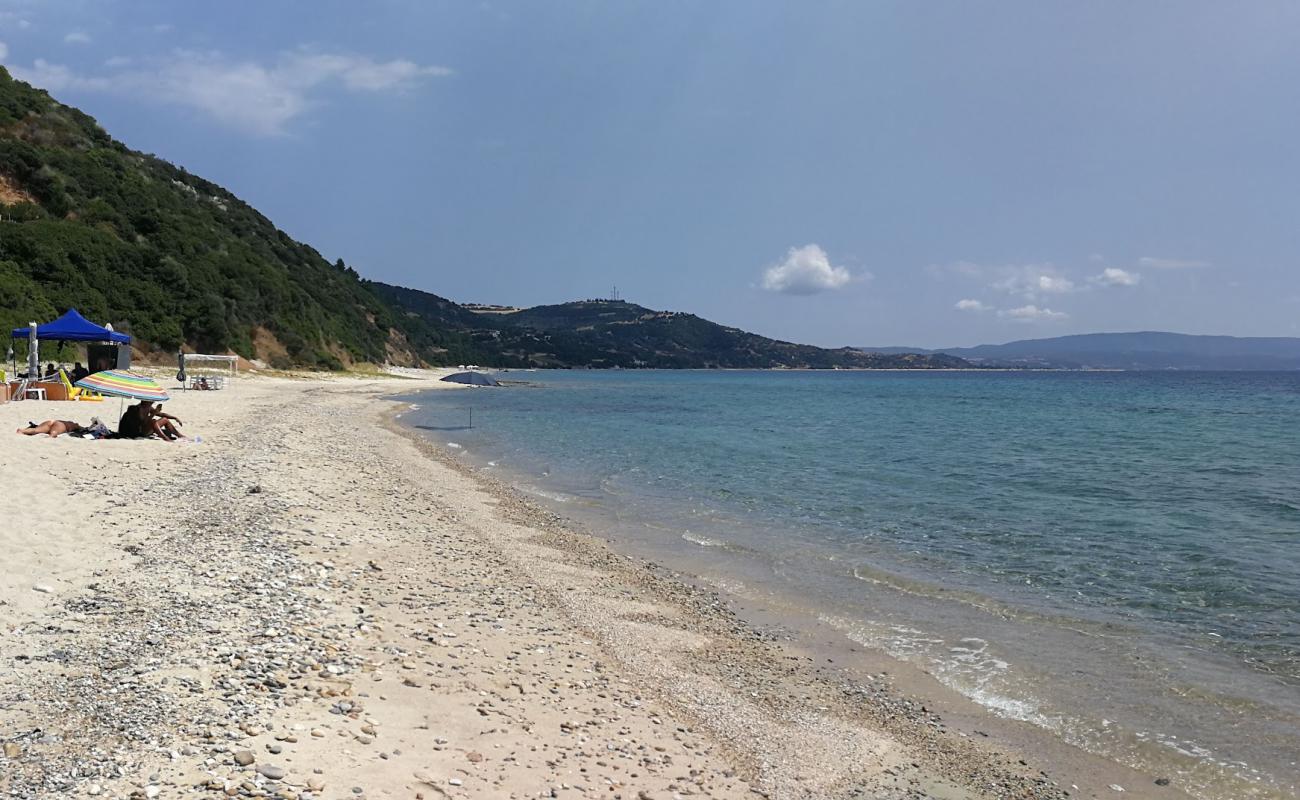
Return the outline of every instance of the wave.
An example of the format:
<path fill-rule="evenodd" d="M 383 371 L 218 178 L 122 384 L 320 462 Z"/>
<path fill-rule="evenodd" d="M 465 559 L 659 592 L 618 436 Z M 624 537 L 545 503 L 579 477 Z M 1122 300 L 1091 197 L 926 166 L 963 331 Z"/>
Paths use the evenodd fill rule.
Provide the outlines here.
<path fill-rule="evenodd" d="M 703 547 L 726 547 L 728 542 L 692 533 L 689 530 L 681 534 L 682 539 L 693 544 Z"/>
<path fill-rule="evenodd" d="M 1184 788 L 1195 798 L 1276 798 L 1280 785 L 1275 778 L 1245 762 L 1228 758 L 1197 742 L 1167 733 L 1133 729 L 1102 716 L 1056 711 L 1036 695 L 1029 678 L 1009 662 L 991 653 L 989 641 L 978 637 L 962 637 L 954 642 L 938 633 L 872 620 L 862 621 L 821 613 L 818 620 L 840 631 L 847 639 L 918 667 L 934 676 L 939 683 L 1003 718 L 1028 723 L 1051 732 L 1070 744 L 1155 774 L 1182 770 Z M 1223 795 L 1225 780 L 1235 794 Z"/>
<path fill-rule="evenodd" d="M 1129 639 L 1138 634 L 1138 630 L 1116 620 L 1097 620 L 1080 615 L 1058 612 L 1048 608 L 1033 608 L 1022 605 L 1013 605 L 975 591 L 945 586 L 935 582 L 911 578 L 864 564 L 853 568 L 852 575 L 855 579 L 919 598 L 957 603 L 986 613 L 1005 621 L 1015 621 L 1021 623 L 1037 622 L 1046 624 L 1084 636 L 1108 639 Z"/>
<path fill-rule="evenodd" d="M 563 503 L 569 503 L 577 499 L 575 496 L 541 488 L 534 485 L 521 484 L 517 487 L 528 493 L 554 502 Z"/>

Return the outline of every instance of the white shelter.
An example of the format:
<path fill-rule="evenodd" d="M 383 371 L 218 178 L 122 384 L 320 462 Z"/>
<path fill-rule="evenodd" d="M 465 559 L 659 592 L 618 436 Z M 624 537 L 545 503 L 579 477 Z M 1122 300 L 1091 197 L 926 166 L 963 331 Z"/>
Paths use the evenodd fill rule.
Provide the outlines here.
<path fill-rule="evenodd" d="M 211 362 L 215 362 L 219 365 L 217 368 L 224 372 L 228 372 L 232 376 L 237 375 L 237 368 L 238 356 L 232 355 L 192 354 L 187 353 L 182 356 L 183 360 L 182 365 L 183 369 L 187 368 L 194 362 L 204 361 Z"/>

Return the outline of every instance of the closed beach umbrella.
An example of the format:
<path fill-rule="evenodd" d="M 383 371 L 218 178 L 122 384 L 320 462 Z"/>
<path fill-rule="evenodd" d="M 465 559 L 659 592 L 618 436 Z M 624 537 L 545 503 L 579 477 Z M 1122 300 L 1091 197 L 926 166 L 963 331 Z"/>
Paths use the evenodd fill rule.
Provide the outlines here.
<path fill-rule="evenodd" d="M 468 371 L 464 372 L 460 372 L 445 376 L 441 380 L 445 382 L 452 382 L 470 385 L 489 386 L 500 386 L 499 382 L 487 375 L 477 372 Z"/>
<path fill-rule="evenodd" d="M 76 386 L 106 395 L 134 399 L 161 402 L 169 399 L 168 393 L 151 378 L 124 370 L 107 370 L 92 374 L 76 382 Z"/>
<path fill-rule="evenodd" d="M 29 328 L 28 376 L 35 381 L 39 376 L 39 349 L 37 334 L 37 326 L 36 322 L 30 322 Z"/>

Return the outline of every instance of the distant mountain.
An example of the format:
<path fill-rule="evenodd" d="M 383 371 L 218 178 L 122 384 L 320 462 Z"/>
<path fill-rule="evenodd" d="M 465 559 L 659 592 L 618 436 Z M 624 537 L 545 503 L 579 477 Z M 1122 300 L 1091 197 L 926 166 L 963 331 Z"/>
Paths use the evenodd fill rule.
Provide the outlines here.
<path fill-rule="evenodd" d="M 888 346 L 884 347 L 867 347 L 857 348 L 864 352 L 875 353 L 885 355 L 914 354 L 932 354 L 949 351 L 932 350 L 918 347 L 896 346 Z"/>
<path fill-rule="evenodd" d="M 861 348 L 866 352 L 890 353 L 911 352 L 922 354 L 946 353 L 982 366 L 1005 366 L 1072 369 L 1169 370 L 1300 370 L 1300 338 L 1280 337 L 1243 337 L 1192 335 L 1163 332 L 1087 334 L 1011 342 L 1004 344 L 931 350 L 920 348 Z"/>
<path fill-rule="evenodd" d="M 878 368 L 923 369 L 969 367 L 962 359 L 944 355 L 874 355 L 851 348 L 827 349 L 778 341 L 711 322 L 689 313 L 657 311 L 624 301 L 590 300 L 535 307 L 511 312 L 476 313 L 428 293 L 371 282 L 372 290 L 410 317 L 407 323 L 454 331 L 480 353 L 474 363 L 504 366 L 620 368 Z"/>

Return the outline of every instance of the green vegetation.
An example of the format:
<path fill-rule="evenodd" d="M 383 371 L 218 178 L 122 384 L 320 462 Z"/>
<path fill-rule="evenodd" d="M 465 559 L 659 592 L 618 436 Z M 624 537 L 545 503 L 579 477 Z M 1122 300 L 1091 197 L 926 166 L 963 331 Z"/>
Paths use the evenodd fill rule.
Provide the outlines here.
<path fill-rule="evenodd" d="M 0 67 L 0 330 L 51 319 L 73 306 L 94 321 L 132 334 L 139 349 L 162 360 L 180 347 L 263 359 L 272 366 L 337 369 L 359 363 L 460 364 L 512 367 L 913 367 L 964 366 L 949 356 L 881 356 L 848 349 L 829 350 L 771 340 L 685 314 L 653 311 L 624 302 L 586 301 L 506 313 L 478 313 L 436 295 L 363 280 L 340 260 L 334 263 L 277 229 L 269 220 L 228 191 L 156 157 L 133 151 L 110 137 L 91 117 L 12 77 Z"/>
<path fill-rule="evenodd" d="M 15 327 L 32 319 L 46 320 L 74 306 L 89 318 L 132 333 L 143 347 L 171 351 L 184 343 L 201 350 L 265 357 L 276 365 L 339 368 L 350 362 L 387 360 L 391 338 L 391 311 L 362 285 L 355 272 L 341 263 L 331 264 L 311 248 L 291 239 L 255 210 L 224 189 L 157 158 L 132 151 L 109 137 L 90 117 L 9 76 L 0 67 L 0 183 L 5 201 L 0 209 L 0 326 Z"/>
<path fill-rule="evenodd" d="M 442 330 L 458 329 L 474 347 L 462 362 L 494 366 L 621 368 L 958 368 L 968 366 L 963 360 L 942 354 L 869 354 L 849 347 L 832 350 L 777 341 L 711 322 L 691 314 L 655 311 L 625 301 L 591 300 L 531 308 L 513 313 L 474 313 L 445 299 L 414 290 L 373 283 L 375 292 L 408 314 Z"/>

